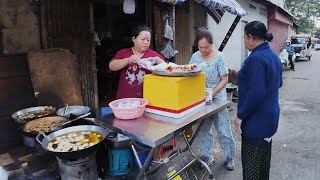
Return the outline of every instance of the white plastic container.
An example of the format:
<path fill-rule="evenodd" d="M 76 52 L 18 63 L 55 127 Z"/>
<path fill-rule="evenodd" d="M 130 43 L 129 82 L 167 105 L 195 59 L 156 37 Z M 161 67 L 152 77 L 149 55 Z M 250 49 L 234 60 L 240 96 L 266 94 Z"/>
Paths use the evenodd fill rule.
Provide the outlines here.
<path fill-rule="evenodd" d="M 210 88 L 206 88 L 206 97 L 205 98 L 206 104 L 211 104 L 212 102 L 213 97 L 213 93 L 212 90 L 214 89 Z"/>

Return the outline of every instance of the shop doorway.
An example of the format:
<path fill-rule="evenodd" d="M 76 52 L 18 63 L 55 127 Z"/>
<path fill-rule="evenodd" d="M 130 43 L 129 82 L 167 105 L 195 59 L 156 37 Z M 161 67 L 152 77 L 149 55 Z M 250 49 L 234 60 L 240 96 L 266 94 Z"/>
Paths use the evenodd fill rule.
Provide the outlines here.
<path fill-rule="evenodd" d="M 95 1 L 93 6 L 94 10 L 94 23 L 95 31 L 99 38 L 100 44 L 96 42 L 96 57 L 98 86 L 99 104 L 100 107 L 106 107 L 112 100 L 116 99 L 116 95 L 118 84 L 119 72 L 113 72 L 107 67 L 110 61 L 120 49 L 132 46 L 132 32 L 135 27 L 139 25 L 148 25 L 150 21 L 146 15 L 148 14 L 147 9 L 148 5 L 148 1 L 142 0 L 135 0 L 135 4 L 136 6 L 134 14 L 125 14 L 123 11 L 123 0 L 114 0 L 110 1 Z"/>

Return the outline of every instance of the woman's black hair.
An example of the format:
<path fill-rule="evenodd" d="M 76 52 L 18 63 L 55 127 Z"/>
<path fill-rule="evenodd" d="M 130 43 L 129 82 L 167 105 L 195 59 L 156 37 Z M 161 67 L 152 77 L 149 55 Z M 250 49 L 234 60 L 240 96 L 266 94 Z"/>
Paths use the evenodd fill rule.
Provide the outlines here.
<path fill-rule="evenodd" d="M 255 21 L 248 23 L 245 27 L 245 32 L 247 35 L 257 39 L 264 40 L 271 42 L 273 38 L 273 37 L 272 33 L 268 33 L 265 24 L 259 21 Z"/>
<path fill-rule="evenodd" d="M 152 34 L 152 30 L 148 27 L 144 25 L 143 26 L 139 26 L 134 29 L 132 36 L 135 37 L 139 36 L 139 34 L 143 31 L 147 31 L 151 33 L 149 34 Z"/>
<path fill-rule="evenodd" d="M 201 39 L 205 38 L 210 44 L 213 44 L 213 38 L 212 33 L 207 29 L 209 28 L 204 27 L 200 27 L 198 30 L 196 38 L 196 41 L 194 42 L 198 43 Z"/>
<path fill-rule="evenodd" d="M 193 53 L 197 52 L 199 50 L 198 47 L 198 43 L 201 39 L 205 38 L 210 44 L 213 44 L 213 38 L 212 33 L 207 29 L 209 28 L 203 27 L 199 27 L 197 33 L 196 38 L 193 44 L 192 49 Z"/>

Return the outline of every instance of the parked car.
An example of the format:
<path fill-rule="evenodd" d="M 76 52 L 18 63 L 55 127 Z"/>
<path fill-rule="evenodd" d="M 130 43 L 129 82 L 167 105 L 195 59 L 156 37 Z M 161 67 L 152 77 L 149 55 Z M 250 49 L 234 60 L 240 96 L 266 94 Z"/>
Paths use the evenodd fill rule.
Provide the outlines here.
<path fill-rule="evenodd" d="M 296 60 L 297 61 L 303 58 L 308 58 L 306 59 L 311 60 L 312 53 L 311 48 L 311 36 L 309 35 L 303 35 L 296 34 L 298 35 L 293 35 L 291 38 L 291 43 L 295 50 Z"/>

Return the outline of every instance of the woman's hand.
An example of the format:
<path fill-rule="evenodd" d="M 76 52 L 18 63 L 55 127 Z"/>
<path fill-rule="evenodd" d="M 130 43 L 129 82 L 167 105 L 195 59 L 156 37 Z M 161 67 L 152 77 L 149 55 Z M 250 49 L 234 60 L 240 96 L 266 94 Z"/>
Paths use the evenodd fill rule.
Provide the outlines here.
<path fill-rule="evenodd" d="M 138 60 L 140 59 L 136 56 L 135 55 L 131 55 L 128 59 L 127 57 L 128 64 L 130 64 L 137 61 Z"/>
<path fill-rule="evenodd" d="M 139 59 L 137 56 L 133 55 L 132 55 L 129 57 L 121 59 L 117 59 L 110 62 L 109 65 L 109 69 L 112 71 L 118 71 L 122 69 L 132 63 Z"/>
<path fill-rule="evenodd" d="M 155 56 L 157 57 L 154 57 L 155 62 L 156 64 L 160 64 L 166 61 L 164 61 L 164 60 L 159 57 Z"/>
<path fill-rule="evenodd" d="M 228 82 L 228 75 L 222 75 L 224 76 L 220 76 L 220 81 L 216 87 L 212 89 L 213 96 L 217 95 L 226 85 Z"/>
<path fill-rule="evenodd" d="M 234 121 L 235 126 L 235 130 L 240 136 L 242 133 L 241 127 L 242 121 L 240 118 L 236 117 Z"/>

